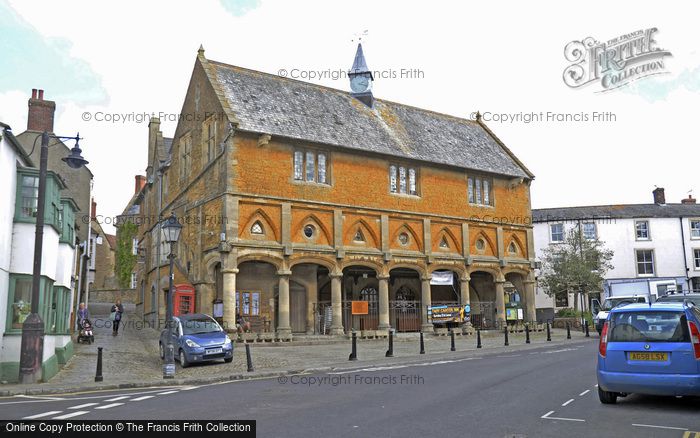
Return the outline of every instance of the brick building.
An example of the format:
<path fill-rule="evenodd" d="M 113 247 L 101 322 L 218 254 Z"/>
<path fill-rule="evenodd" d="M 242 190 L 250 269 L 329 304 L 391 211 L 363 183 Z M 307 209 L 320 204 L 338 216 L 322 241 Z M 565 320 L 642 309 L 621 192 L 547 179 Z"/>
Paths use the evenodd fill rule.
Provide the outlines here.
<path fill-rule="evenodd" d="M 506 319 L 508 303 L 523 306 L 523 319 L 535 320 L 532 229 L 530 223 L 530 185 L 533 175 L 481 121 L 472 121 L 373 98 L 372 78 L 359 45 L 350 75 L 351 93 L 208 60 L 200 48 L 173 140 L 163 138 L 157 119 L 150 123 L 146 185 L 136 192 L 124 214 L 140 224 L 138 244 L 145 256 L 137 276 L 142 311 L 147 319 L 163 318 L 168 279 L 167 248 L 159 240 L 158 217 L 174 211 L 184 225 L 176 251 L 175 283 L 194 287 L 196 311 L 216 314 L 223 303 L 222 321 L 231 329 L 240 313 L 252 322 L 255 331 L 275 331 L 281 339 L 296 333 L 340 334 L 351 329 L 431 330 L 427 309 L 432 303 L 469 305 L 472 323 L 488 327 Z M 368 315 L 359 316 L 350 313 L 351 301 L 368 301 Z"/>

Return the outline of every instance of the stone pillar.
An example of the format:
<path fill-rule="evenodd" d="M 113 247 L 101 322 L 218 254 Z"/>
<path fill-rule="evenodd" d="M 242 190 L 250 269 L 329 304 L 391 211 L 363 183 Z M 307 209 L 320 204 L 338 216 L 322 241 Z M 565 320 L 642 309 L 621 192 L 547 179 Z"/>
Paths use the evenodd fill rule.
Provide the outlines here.
<path fill-rule="evenodd" d="M 430 333 L 434 332 L 432 323 L 428 322 L 427 314 L 427 310 L 431 305 L 431 287 L 430 282 L 431 278 L 430 276 L 421 277 L 421 330 L 425 333 Z"/>
<path fill-rule="evenodd" d="M 287 338 L 291 336 L 290 313 L 290 303 L 289 282 L 289 278 L 291 274 L 291 271 L 278 270 L 279 284 L 278 307 L 277 336 L 281 338 Z"/>
<path fill-rule="evenodd" d="M 313 277 L 307 285 L 306 290 L 306 301 L 307 305 L 306 320 L 306 333 L 310 335 L 315 333 L 315 317 L 314 312 L 316 303 L 318 299 L 318 283 L 316 270 L 314 267 L 313 272 Z"/>
<path fill-rule="evenodd" d="M 332 318 L 330 333 L 332 335 L 343 335 L 344 331 L 342 317 L 342 282 L 343 274 L 341 273 L 330 274 L 331 280 L 331 296 Z"/>
<path fill-rule="evenodd" d="M 500 328 L 504 327 L 506 319 L 505 314 L 505 307 L 504 286 L 505 280 L 495 280 L 496 296 L 496 315 L 495 319 L 497 327 Z"/>
<path fill-rule="evenodd" d="M 460 297 L 461 305 L 464 309 L 465 306 L 470 306 L 470 292 L 469 288 L 470 276 L 460 277 L 459 282 L 460 280 Z M 463 328 L 467 329 L 472 326 L 470 320 L 463 324 Z M 468 313 L 465 313 L 465 319 L 470 316 Z"/>
<path fill-rule="evenodd" d="M 378 295 L 379 313 L 379 319 L 378 330 L 387 330 L 390 328 L 389 315 L 389 275 L 379 275 L 377 277 L 379 285 Z"/>
<path fill-rule="evenodd" d="M 526 322 L 536 323 L 536 309 L 535 286 L 535 280 L 524 280 L 525 293 L 526 315 Z"/>
<path fill-rule="evenodd" d="M 236 268 L 222 269 L 223 279 L 223 300 L 224 310 L 223 321 L 225 330 L 236 331 L 237 310 L 236 307 L 236 274 L 240 271 Z"/>

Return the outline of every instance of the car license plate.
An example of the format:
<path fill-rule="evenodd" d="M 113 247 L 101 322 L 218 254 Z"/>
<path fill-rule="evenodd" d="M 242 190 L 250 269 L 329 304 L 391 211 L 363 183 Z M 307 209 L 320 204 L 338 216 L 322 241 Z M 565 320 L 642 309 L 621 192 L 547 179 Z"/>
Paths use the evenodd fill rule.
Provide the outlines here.
<path fill-rule="evenodd" d="M 638 361 L 668 361 L 668 353 L 664 352 L 629 352 L 629 360 Z"/>
<path fill-rule="evenodd" d="M 223 349 L 221 348 L 214 348 L 210 349 L 206 349 L 205 351 L 205 354 L 218 354 L 223 352 Z"/>

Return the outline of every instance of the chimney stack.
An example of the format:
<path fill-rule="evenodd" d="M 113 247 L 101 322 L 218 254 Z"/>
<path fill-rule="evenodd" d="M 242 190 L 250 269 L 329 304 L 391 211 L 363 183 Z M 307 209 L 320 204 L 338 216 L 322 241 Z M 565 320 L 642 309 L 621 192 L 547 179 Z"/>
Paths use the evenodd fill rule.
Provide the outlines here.
<path fill-rule="evenodd" d="M 666 204 L 665 199 L 665 192 L 664 188 L 658 187 L 653 190 L 653 193 L 654 203 L 658 205 L 662 205 Z"/>
<path fill-rule="evenodd" d="M 696 199 L 692 197 L 689 193 L 688 198 L 682 199 L 681 202 L 683 204 L 696 204 Z"/>
<path fill-rule="evenodd" d="M 32 89 L 32 95 L 28 102 L 28 113 L 27 130 L 53 133 L 54 129 L 54 124 L 55 102 L 46 100 L 44 100 L 44 90 Z"/>
<path fill-rule="evenodd" d="M 96 218 L 96 202 L 93 200 L 92 199 L 91 206 L 91 216 L 94 221 Z"/>
<path fill-rule="evenodd" d="M 146 176 L 142 175 L 135 175 L 135 189 L 134 193 L 137 194 L 139 193 L 141 189 L 145 186 L 146 182 Z"/>

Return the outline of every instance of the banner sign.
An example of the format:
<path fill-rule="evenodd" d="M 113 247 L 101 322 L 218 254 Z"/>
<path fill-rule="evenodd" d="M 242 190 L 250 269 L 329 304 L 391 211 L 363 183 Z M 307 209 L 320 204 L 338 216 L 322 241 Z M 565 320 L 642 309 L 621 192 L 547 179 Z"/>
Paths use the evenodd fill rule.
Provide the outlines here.
<path fill-rule="evenodd" d="M 430 283 L 432 285 L 444 285 L 453 286 L 453 278 L 454 276 L 452 271 L 435 271 L 431 274 L 432 276 Z"/>
<path fill-rule="evenodd" d="M 368 313 L 368 301 L 351 301 L 351 309 L 352 315 L 367 315 Z"/>
<path fill-rule="evenodd" d="M 428 308 L 428 319 L 432 324 L 441 323 L 439 324 L 450 322 L 460 323 L 464 321 L 464 308 L 457 306 L 452 306 L 442 305 L 440 306 L 432 306 Z"/>

